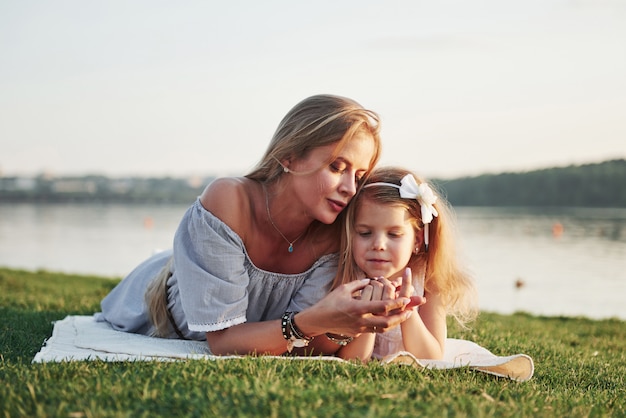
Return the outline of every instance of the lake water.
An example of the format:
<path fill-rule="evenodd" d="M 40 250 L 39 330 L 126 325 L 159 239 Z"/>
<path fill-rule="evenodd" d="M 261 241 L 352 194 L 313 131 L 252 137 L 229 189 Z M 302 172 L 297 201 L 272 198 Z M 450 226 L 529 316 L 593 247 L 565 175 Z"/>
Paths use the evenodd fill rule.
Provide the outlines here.
<path fill-rule="evenodd" d="M 593 318 L 615 317 L 626 320 L 626 209 L 612 209 L 480 208 L 458 207 L 456 211 L 461 255 L 475 276 L 482 310 L 503 313 L 522 311 L 542 315 L 586 316 Z M 185 209 L 185 205 L 137 206 L 122 205 L 74 204 L 58 205 L 0 204 L 0 266 L 33 270 L 42 269 L 53 271 L 121 277 L 156 250 L 170 248 L 174 232 Z"/>

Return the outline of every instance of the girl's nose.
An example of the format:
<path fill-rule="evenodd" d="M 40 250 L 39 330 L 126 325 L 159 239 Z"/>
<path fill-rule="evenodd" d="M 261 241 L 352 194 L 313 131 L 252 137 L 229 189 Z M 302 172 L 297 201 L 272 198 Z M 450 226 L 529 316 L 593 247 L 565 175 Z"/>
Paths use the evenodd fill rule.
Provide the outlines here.
<path fill-rule="evenodd" d="M 372 249 L 377 250 L 384 250 L 386 242 L 384 236 L 380 235 L 378 235 L 374 237 L 372 244 Z"/>

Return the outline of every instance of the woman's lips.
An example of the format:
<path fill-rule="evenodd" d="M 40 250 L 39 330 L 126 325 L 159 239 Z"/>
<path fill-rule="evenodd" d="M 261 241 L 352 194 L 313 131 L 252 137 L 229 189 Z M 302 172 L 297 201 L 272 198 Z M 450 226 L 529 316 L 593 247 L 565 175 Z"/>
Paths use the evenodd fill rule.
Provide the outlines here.
<path fill-rule="evenodd" d="M 346 203 L 340 201 L 329 199 L 328 200 L 328 201 L 332 209 L 337 212 L 341 212 L 346 206 Z"/>

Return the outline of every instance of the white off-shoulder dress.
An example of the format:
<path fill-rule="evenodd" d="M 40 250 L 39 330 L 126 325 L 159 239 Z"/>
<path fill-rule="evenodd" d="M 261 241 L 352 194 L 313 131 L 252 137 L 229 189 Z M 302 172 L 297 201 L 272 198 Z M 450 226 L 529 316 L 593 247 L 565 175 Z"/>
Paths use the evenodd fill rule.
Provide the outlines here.
<path fill-rule="evenodd" d="M 148 284 L 166 265 L 172 256 L 171 276 L 167 282 L 167 301 L 172 320 L 185 339 L 206 340 L 206 332 L 220 330 L 242 323 L 279 319 L 285 311 L 301 311 L 316 303 L 328 293 L 337 270 L 338 254 L 323 255 L 306 271 L 296 274 L 280 274 L 259 269 L 251 261 L 240 237 L 224 223 L 203 207 L 198 199 L 185 213 L 174 237 L 173 249 L 156 254 L 141 264 L 117 285 L 101 302 L 102 312 L 96 314 L 98 320 L 108 322 L 117 330 L 149 335 L 155 330 L 149 318 L 144 296 Z M 171 326 L 170 338 L 180 338 Z"/>

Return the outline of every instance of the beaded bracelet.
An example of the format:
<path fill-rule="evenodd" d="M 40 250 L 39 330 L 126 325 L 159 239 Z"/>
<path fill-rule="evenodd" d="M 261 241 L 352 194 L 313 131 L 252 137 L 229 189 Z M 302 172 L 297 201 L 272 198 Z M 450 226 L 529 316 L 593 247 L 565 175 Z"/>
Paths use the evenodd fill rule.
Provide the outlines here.
<path fill-rule="evenodd" d="M 281 322 L 281 328 L 283 336 L 286 340 L 290 340 L 291 338 L 291 330 L 289 324 L 289 318 L 291 314 L 291 312 L 286 312 L 282 315 Z"/>
<path fill-rule="evenodd" d="M 342 335 L 338 335 L 329 333 L 325 333 L 326 337 L 331 341 L 341 346 L 344 346 L 348 344 L 353 341 L 354 337 Z"/>

